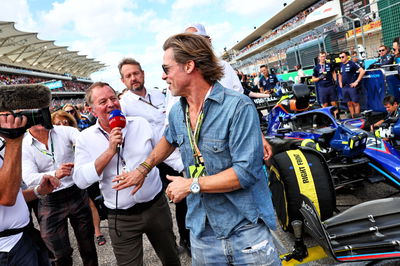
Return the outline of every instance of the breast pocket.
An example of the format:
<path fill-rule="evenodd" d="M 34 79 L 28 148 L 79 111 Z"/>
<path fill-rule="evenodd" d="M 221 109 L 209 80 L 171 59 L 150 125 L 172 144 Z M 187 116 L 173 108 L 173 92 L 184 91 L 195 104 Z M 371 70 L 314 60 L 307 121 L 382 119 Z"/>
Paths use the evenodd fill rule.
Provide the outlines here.
<path fill-rule="evenodd" d="M 205 138 L 202 145 L 203 149 L 202 151 L 206 166 L 212 167 L 212 171 L 217 173 L 230 167 L 231 165 L 231 157 L 229 149 L 228 140 L 208 139 Z"/>

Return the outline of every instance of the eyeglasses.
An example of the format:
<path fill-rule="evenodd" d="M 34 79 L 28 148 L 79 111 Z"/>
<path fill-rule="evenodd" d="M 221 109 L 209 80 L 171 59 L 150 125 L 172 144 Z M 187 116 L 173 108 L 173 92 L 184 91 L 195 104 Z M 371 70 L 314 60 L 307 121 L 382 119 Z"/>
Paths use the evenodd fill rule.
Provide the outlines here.
<path fill-rule="evenodd" d="M 378 50 L 378 52 L 383 52 L 387 50 L 384 49 L 380 49 L 382 50 Z"/>

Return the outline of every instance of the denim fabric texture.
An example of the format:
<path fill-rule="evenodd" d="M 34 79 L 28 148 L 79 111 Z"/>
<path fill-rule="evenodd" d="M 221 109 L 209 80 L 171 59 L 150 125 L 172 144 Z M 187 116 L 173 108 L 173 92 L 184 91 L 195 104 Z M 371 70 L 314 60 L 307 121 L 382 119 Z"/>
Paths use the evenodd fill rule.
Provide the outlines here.
<path fill-rule="evenodd" d="M 209 193 L 189 194 L 187 198 L 188 210 L 186 218 L 186 225 L 195 236 L 199 236 L 205 227 L 206 217 L 217 238 L 227 238 L 234 229 L 248 222 L 256 223 L 260 218 L 271 229 L 275 228 L 275 216 L 265 173 L 263 169 L 263 152 L 262 137 L 257 112 L 252 102 L 247 96 L 225 88 L 216 82 L 204 104 L 204 117 L 200 132 L 198 145 L 204 159 L 207 175 L 213 175 L 232 167 L 237 175 L 242 188 L 228 193 Z M 174 105 L 169 115 L 169 126 L 164 133 L 168 142 L 179 147 L 187 175 L 188 167 L 195 162 L 189 141 L 184 114 L 186 99 L 182 97 L 180 102 Z"/>
<path fill-rule="evenodd" d="M 274 244 L 272 236 L 268 228 L 264 223 L 258 223 L 256 224 L 250 223 L 245 225 L 244 225 L 234 231 L 229 238 L 223 239 L 217 239 L 209 225 L 207 223 L 205 230 L 199 238 L 197 238 L 191 234 L 192 266 L 213 265 L 217 266 L 228 265 L 252 265 L 256 266 L 273 265 L 281 265 L 280 259 Z"/>

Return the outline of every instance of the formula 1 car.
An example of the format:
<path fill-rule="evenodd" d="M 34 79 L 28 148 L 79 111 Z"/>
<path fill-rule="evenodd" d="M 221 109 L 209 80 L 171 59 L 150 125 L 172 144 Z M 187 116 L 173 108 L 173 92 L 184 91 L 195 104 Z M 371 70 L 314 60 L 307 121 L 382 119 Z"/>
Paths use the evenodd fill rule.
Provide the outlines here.
<path fill-rule="evenodd" d="M 367 121 L 366 118 L 338 120 L 335 119 L 335 107 L 317 108 L 309 108 L 308 98 L 309 94 L 307 86 L 301 85 L 295 85 L 294 94 L 294 99 L 285 99 L 279 102 L 269 113 L 267 135 L 269 138 L 274 137 L 282 140 L 291 145 L 308 146 L 317 150 L 323 155 L 327 162 L 334 179 L 335 187 L 342 186 L 355 182 L 354 176 L 361 177 L 374 177 L 374 181 L 386 181 L 400 190 L 400 152 L 393 147 L 390 142 L 371 133 L 363 130 Z M 356 173 L 352 172 L 352 167 L 368 164 L 367 172 L 363 172 L 357 169 Z M 400 131 L 400 122 L 399 125 L 390 126 L 391 132 L 395 132 Z M 374 173 L 370 169 L 375 169 Z"/>
<path fill-rule="evenodd" d="M 304 221 L 306 228 L 336 260 L 351 261 L 395 257 L 400 257 L 400 227 L 399 216 L 400 210 L 398 206 L 389 212 L 379 211 L 396 204 L 386 204 L 384 200 L 371 202 L 370 205 L 357 205 L 339 215 L 333 216 L 336 209 L 336 201 L 335 190 L 366 180 L 373 182 L 384 181 L 400 190 L 400 153 L 386 141 L 362 129 L 366 123 L 366 119 L 354 119 L 336 120 L 334 107 L 318 108 L 309 105 L 309 91 L 306 85 L 294 85 L 293 90 L 293 98 L 289 97 L 277 103 L 268 114 L 267 137 L 274 150 L 274 155 L 270 162 L 269 173 L 269 184 L 276 213 L 281 226 L 284 231 L 296 231 L 293 225 L 293 221 Z M 376 233 L 373 227 L 375 219 L 380 221 L 376 229 L 377 233 L 362 239 L 361 231 L 370 230 Z M 306 252 L 294 252 L 290 258 L 301 258 L 306 256 Z M 398 221 L 389 225 L 383 217 L 390 217 Z M 361 254 L 370 254 L 374 252 L 383 256 L 376 256 L 356 257 Z M 343 236 L 340 241 L 334 241 L 337 235 Z M 385 250 L 391 252 L 389 256 L 382 255 Z M 379 234 L 383 228 L 387 228 L 386 233 Z M 329 225 L 333 225 L 337 226 L 331 231 Z M 379 244 L 388 248 L 378 249 Z M 373 244 L 369 245 L 371 239 L 375 239 Z M 398 199 L 394 198 L 394 202 L 398 203 Z"/>

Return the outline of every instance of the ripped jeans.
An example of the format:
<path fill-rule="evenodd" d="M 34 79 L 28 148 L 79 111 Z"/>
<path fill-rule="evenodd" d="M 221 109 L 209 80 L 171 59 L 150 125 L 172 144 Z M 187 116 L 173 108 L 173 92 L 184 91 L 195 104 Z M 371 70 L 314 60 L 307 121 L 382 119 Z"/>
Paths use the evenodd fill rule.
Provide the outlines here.
<path fill-rule="evenodd" d="M 215 265 L 255 265 L 259 266 L 264 265 L 281 265 L 281 261 L 279 257 L 276 249 L 269 229 L 263 222 L 255 224 L 250 223 L 236 229 L 228 238 L 221 239 L 217 239 L 209 224 L 207 222 L 205 229 L 200 238 L 196 238 L 193 234 L 190 235 L 192 258 L 192 266 Z"/>

